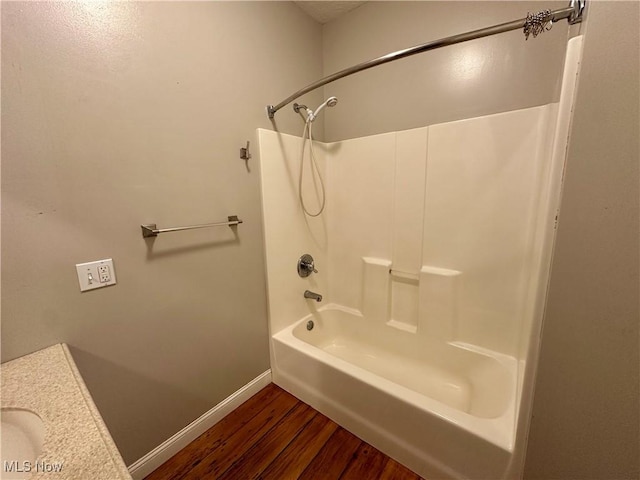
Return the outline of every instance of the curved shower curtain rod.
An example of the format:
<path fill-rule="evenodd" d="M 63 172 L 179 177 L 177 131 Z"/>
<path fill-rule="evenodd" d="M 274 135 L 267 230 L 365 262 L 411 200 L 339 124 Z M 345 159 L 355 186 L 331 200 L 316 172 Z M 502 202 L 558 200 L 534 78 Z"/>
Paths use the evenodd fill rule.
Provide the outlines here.
<path fill-rule="evenodd" d="M 269 105 L 265 108 L 269 119 L 273 119 L 277 111 L 299 97 L 315 89 L 339 79 L 370 68 L 396 60 L 442 47 L 513 30 L 523 29 L 526 37 L 533 33 L 534 38 L 540 32 L 548 29 L 549 22 L 556 22 L 563 19 L 567 19 L 569 24 L 581 23 L 583 13 L 585 8 L 586 0 L 571 0 L 568 7 L 555 10 L 546 10 L 533 15 L 529 14 L 525 18 L 444 38 L 391 53 L 363 63 L 345 69 L 323 78 L 294 93 L 275 106 Z"/>

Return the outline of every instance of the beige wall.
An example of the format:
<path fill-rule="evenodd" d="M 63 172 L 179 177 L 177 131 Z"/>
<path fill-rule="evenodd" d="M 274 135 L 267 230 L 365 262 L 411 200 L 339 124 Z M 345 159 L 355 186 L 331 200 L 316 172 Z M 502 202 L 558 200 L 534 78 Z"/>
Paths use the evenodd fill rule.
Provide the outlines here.
<path fill-rule="evenodd" d="M 269 367 L 256 127 L 272 128 L 263 107 L 321 76 L 321 28 L 290 2 L 262 2 L 2 3 L 2 360 L 9 360 L 61 341 L 68 343 L 91 392 L 127 464 L 133 462 Z M 80 294 L 74 264 L 113 257 L 118 285 Z M 244 220 L 236 239 L 228 227 L 170 234 L 145 242 L 138 225 L 155 221 L 161 227 L 225 220 L 232 213 Z M 277 118 L 279 130 L 298 133 L 299 119 L 292 114 Z M 247 163 L 239 159 L 239 148 L 251 140 L 254 158 Z M 309 101 L 320 103 L 320 91 Z"/>
<path fill-rule="evenodd" d="M 587 21 L 583 60 L 570 144 L 558 233 L 543 331 L 525 473 L 526 479 L 636 479 L 640 477 L 639 464 L 639 387 L 639 251 L 639 114 L 640 4 L 636 2 L 591 2 Z"/>
<path fill-rule="evenodd" d="M 520 30 L 436 50 L 377 67 L 337 81 L 324 87 L 325 98 L 335 94 L 339 99 L 338 105 L 325 113 L 326 142 L 412 128 L 550 103 L 558 100 L 562 65 L 566 47 L 567 23 L 563 22 L 535 39 L 525 40 Z M 323 69 L 325 75 L 400 49 L 468 31 L 525 17 L 528 12 L 538 12 L 542 7 L 540 2 L 520 2 L 395 1 L 391 2 L 369 2 L 323 27 Z M 564 1 L 543 2 L 544 8 L 564 8 L 568 3 Z"/>

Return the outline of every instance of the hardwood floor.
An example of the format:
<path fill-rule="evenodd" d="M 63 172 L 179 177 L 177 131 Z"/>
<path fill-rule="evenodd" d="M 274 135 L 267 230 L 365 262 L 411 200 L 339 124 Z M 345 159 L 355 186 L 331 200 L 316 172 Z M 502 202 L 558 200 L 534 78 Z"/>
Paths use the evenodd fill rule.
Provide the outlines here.
<path fill-rule="evenodd" d="M 231 480 L 258 479 L 291 480 L 297 479 L 312 480 L 420 480 L 419 476 L 342 428 L 323 415 L 275 385 L 270 384 L 216 424 L 149 475 L 144 480 L 212 479 Z"/>

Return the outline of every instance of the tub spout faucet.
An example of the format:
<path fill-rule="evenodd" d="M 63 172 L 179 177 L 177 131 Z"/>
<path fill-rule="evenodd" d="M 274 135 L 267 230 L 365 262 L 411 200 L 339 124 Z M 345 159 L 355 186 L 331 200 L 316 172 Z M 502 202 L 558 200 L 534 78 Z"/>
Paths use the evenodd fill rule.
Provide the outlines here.
<path fill-rule="evenodd" d="M 308 290 L 305 290 L 304 294 L 304 298 L 316 300 L 318 302 L 322 301 L 322 295 L 312 292 Z"/>

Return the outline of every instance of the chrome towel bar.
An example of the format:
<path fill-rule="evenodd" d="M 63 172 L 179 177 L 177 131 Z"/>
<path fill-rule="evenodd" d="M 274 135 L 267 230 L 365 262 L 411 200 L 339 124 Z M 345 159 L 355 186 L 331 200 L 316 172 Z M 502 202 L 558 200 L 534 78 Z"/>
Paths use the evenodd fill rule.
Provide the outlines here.
<path fill-rule="evenodd" d="M 244 222 L 234 215 L 232 216 L 228 216 L 228 221 L 224 222 L 212 223 L 171 228 L 157 229 L 157 224 L 149 224 L 141 225 L 142 231 L 143 238 L 156 237 L 158 234 L 171 232 L 187 230 L 220 226 L 226 226 L 233 227 Z"/>

